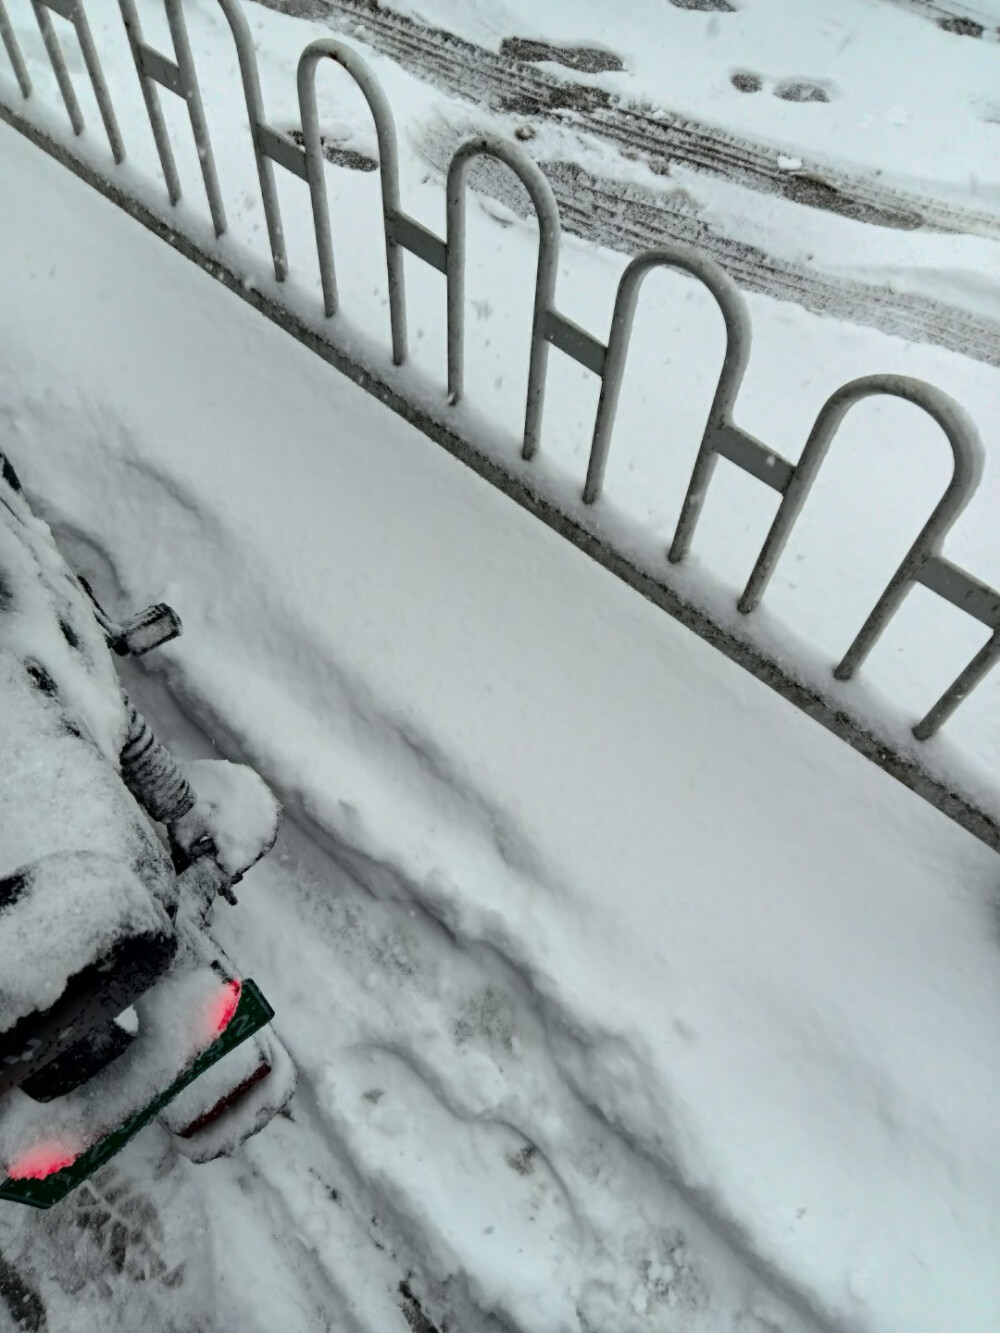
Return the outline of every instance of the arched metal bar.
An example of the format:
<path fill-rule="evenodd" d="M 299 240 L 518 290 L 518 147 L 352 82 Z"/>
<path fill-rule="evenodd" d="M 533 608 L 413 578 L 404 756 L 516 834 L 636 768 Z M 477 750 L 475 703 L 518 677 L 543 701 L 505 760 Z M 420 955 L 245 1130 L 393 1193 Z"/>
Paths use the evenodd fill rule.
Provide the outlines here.
<path fill-rule="evenodd" d="M 32 86 L 29 74 L 16 40 L 15 35 L 4 5 L 4 0 L 0 0 L 0 38 L 3 42 L 15 74 L 22 96 L 26 99 L 30 98 L 32 91 Z"/>
<path fill-rule="evenodd" d="M 673 245 L 646 252 L 631 261 L 620 278 L 612 319 L 583 500 L 589 504 L 597 499 L 601 491 L 638 298 L 643 281 L 654 268 L 667 267 L 689 274 L 710 290 L 724 318 L 727 336 L 726 350 L 714 398 L 670 552 L 670 560 L 680 560 L 689 547 L 704 492 L 709 483 L 718 453 L 741 447 L 745 456 L 736 461 L 756 474 L 759 469 L 750 465 L 750 454 L 760 451 L 759 465 L 774 469 L 781 461 L 764 446 L 733 426 L 731 417 L 749 355 L 752 334 L 749 314 L 740 291 L 717 264 L 687 246 Z"/>
<path fill-rule="evenodd" d="M 288 264 L 283 227 L 274 178 L 272 156 L 276 150 L 273 140 L 278 136 L 266 122 L 255 50 L 249 26 L 238 0 L 217 0 L 233 35 L 240 68 L 265 216 L 276 279 L 280 282 L 287 278 Z M 296 149 L 290 140 L 286 147 Z"/>
<path fill-rule="evenodd" d="M 940 390 L 910 377 L 880 374 L 856 379 L 839 388 L 821 409 L 791 479 L 738 607 L 747 614 L 758 604 L 833 439 L 849 409 L 868 396 L 887 395 L 909 401 L 924 410 L 943 430 L 953 453 L 954 465 L 952 476 L 942 496 L 836 670 L 837 679 L 848 680 L 864 660 L 914 582 L 922 581 L 922 573 L 931 579 L 944 537 L 976 489 L 982 472 L 983 449 L 975 426 L 958 404 Z"/>
<path fill-rule="evenodd" d="M 84 132 L 85 124 L 81 109 L 75 94 L 62 51 L 49 14 L 50 9 L 71 23 L 74 28 L 115 163 L 122 164 L 126 155 L 123 140 L 86 15 L 79 0 L 32 0 L 32 6 L 74 133 L 79 136 Z"/>
<path fill-rule="evenodd" d="M 394 227 L 401 216 L 397 137 L 392 111 L 383 89 L 369 66 L 357 52 L 337 39 L 320 39 L 307 46 L 299 60 L 297 76 L 298 96 L 326 314 L 333 315 L 338 307 L 332 236 L 317 108 L 316 75 L 318 63 L 327 57 L 342 66 L 362 92 L 372 114 L 377 136 L 394 365 L 401 365 L 407 356 L 406 314 L 402 256 Z"/>
<path fill-rule="evenodd" d="M 486 132 L 461 144 L 449 163 L 446 185 L 448 370 L 449 401 L 456 402 L 462 395 L 464 384 L 464 304 L 466 235 L 465 188 L 467 173 L 474 159 L 484 155 L 494 157 L 514 171 L 529 192 L 539 223 L 539 245 L 530 351 L 522 458 L 529 459 L 535 455 L 539 443 L 548 353 L 547 325 L 550 314 L 555 316 L 554 299 L 560 236 L 560 220 L 555 197 L 542 171 L 522 149 L 498 136 Z"/>
<path fill-rule="evenodd" d="M 716 391 L 668 555 L 672 563 L 679 563 L 688 554 L 698 518 L 720 453 L 774 489 L 783 490 L 790 474 L 790 464 L 760 441 L 733 424 L 732 410 L 740 389 L 751 350 L 752 328 L 746 303 L 736 286 L 718 266 L 692 250 L 688 255 L 695 263 L 673 266 L 686 268 L 712 292 L 724 318 L 727 336 L 726 351 Z"/>

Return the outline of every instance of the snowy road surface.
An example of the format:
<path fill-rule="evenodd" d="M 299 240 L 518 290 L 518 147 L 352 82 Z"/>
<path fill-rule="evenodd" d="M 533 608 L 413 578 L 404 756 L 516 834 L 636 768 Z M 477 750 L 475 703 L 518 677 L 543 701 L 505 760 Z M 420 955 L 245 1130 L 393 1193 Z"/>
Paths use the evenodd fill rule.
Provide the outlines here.
<path fill-rule="evenodd" d="M 263 0 L 271 9 L 310 19 L 375 50 L 449 95 L 448 103 L 408 128 L 417 154 L 442 176 L 454 149 L 469 133 L 496 128 L 516 135 L 542 167 L 559 201 L 564 226 L 573 234 L 633 255 L 671 240 L 691 244 L 718 260 L 743 288 L 910 339 L 936 344 L 997 365 L 1000 358 L 1000 319 L 987 294 L 976 310 L 925 271 L 934 262 L 952 267 L 961 254 L 982 270 L 994 248 L 970 239 L 1000 237 L 1000 208 L 994 192 L 978 188 L 971 154 L 968 180 L 958 183 L 954 154 L 943 181 L 914 180 L 901 171 L 892 131 L 912 121 L 911 111 L 870 106 L 869 75 L 879 56 L 851 53 L 847 113 L 827 104 L 843 95 L 831 79 L 769 78 L 745 66 L 759 48 L 788 61 L 804 38 L 812 38 L 812 59 L 841 69 L 852 32 L 850 13 L 826 5 L 826 16 L 785 5 L 778 33 L 761 34 L 761 16 L 659 12 L 654 21 L 681 58 L 708 28 L 712 38 L 707 121 L 677 114 L 678 70 L 648 66 L 641 38 L 651 18 L 605 13 L 598 6 L 448 6 L 433 18 L 423 5 L 414 14 L 360 0 Z M 949 125 L 960 124 L 950 77 L 979 72 L 948 32 L 923 31 L 898 15 L 869 13 L 856 22 L 878 29 L 856 43 L 883 52 L 904 37 L 917 38 L 914 64 L 938 75 L 919 109 L 926 128 L 946 97 Z M 517 211 L 531 208 L 515 180 L 483 165 L 476 187 Z M 967 89 L 967 149 L 986 149 L 993 133 L 989 105 Z M 911 244 L 873 229 L 923 230 Z M 766 114 L 755 118 L 745 102 L 758 93 Z M 748 119 L 767 131 L 759 138 L 744 137 Z M 975 51 L 983 75 L 992 80 L 991 62 Z M 889 140 L 880 142 L 881 120 L 888 120 Z M 785 200 L 819 213 L 787 210 Z M 704 94 L 704 65 L 696 63 Z"/>
<path fill-rule="evenodd" d="M 221 918 L 223 942 L 278 1009 L 276 1025 L 301 1067 L 301 1089 L 289 1112 L 229 1161 L 191 1167 L 151 1128 L 63 1208 L 46 1215 L 0 1211 L 0 1317 L 15 1329 L 432 1333 L 994 1333 L 1000 1317 L 997 862 L 994 856 L 550 533 L 3 126 L 0 133 L 0 432 L 37 506 L 116 608 L 164 598 L 179 608 L 187 633 L 131 691 L 179 752 L 246 758 L 272 783 L 291 815 L 275 854 L 247 878 L 239 907 Z M 847 375 L 900 367 L 935 380 L 973 410 L 991 451 L 982 491 L 954 535 L 958 556 L 997 580 L 995 370 L 938 348 L 913 346 L 754 297 L 758 345 L 741 423 L 795 449 L 819 401 Z M 941 487 L 939 453 L 889 411 L 870 418 L 846 446 L 826 499 L 864 490 L 858 520 L 884 577 L 904 517 Z M 617 496 L 663 530 L 691 456 L 641 429 L 662 404 L 625 403 Z M 832 546 L 821 538 L 795 551 L 775 594 L 826 645 L 871 601 L 864 578 L 799 594 Z M 512 314 L 476 290 L 479 362 L 469 385 L 501 419 L 521 413 Z M 381 243 L 361 226 L 365 172 L 331 173 L 331 193 L 361 257 L 341 265 L 345 306 L 364 323 Z M 926 668 L 943 669 L 953 623 L 910 621 L 875 681 L 909 708 Z M 534 240 L 507 212 L 483 210 L 470 220 L 476 276 L 530 272 Z M 722 576 L 759 543 L 762 521 L 733 485 L 703 533 L 704 560 Z M 274 114 L 292 114 L 288 80 L 306 36 L 297 23 L 258 11 Z M 669 417 L 675 440 L 691 432 L 714 371 L 696 373 L 682 351 L 637 362 L 645 376 L 684 386 Z M 621 264 L 579 245 L 563 273 L 571 313 L 601 309 Z M 955 719 L 970 758 L 988 765 L 999 749 L 992 685 Z M 554 384 L 548 450 L 572 464 L 579 380 Z M 400 72 L 379 66 L 395 97 L 428 116 L 441 106 Z M 240 240 L 261 250 L 260 207 L 238 193 L 230 212 Z M 304 196 L 288 191 L 289 243 L 307 256 Z M 438 207 L 415 151 L 403 164 L 420 208 Z M 683 298 L 691 342 L 712 347 L 710 323 Z M 344 145 L 366 149 L 353 102 L 342 123 Z M 213 7 L 192 5 L 204 18 L 198 54 L 214 49 Z M 233 146 L 224 175 L 242 191 L 246 161 Z M 229 149 L 220 82 L 205 94 Z M 671 302 L 655 297 L 649 318 L 679 328 Z M 440 379 L 440 323 L 424 325 Z"/>

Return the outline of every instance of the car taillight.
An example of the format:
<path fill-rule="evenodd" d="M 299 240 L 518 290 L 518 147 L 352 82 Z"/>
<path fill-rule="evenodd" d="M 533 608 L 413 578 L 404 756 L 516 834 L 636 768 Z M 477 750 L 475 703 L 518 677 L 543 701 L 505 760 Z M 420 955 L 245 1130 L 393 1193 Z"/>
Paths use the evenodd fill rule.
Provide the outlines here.
<path fill-rule="evenodd" d="M 54 1142 L 44 1142 L 29 1149 L 11 1164 L 8 1170 L 8 1176 L 12 1179 L 43 1179 L 72 1164 L 76 1159 L 78 1152 L 70 1150 L 66 1145 Z"/>
<path fill-rule="evenodd" d="M 205 1031 L 210 1041 L 214 1041 L 227 1027 L 235 1014 L 239 1005 L 242 988 L 241 982 L 237 979 L 231 979 L 225 983 L 220 993 L 211 1000 L 206 1013 Z"/>

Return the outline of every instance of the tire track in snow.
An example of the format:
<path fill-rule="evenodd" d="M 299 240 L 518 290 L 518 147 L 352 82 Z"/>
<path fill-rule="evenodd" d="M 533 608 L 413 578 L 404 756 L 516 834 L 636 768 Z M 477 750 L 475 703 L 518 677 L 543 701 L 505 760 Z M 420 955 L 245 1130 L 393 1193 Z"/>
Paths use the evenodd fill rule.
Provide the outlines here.
<path fill-rule="evenodd" d="M 442 30 L 423 25 L 372 0 L 256 0 L 264 6 L 289 15 L 325 22 L 355 37 L 449 92 L 499 111 L 567 121 L 567 112 L 584 118 L 586 132 L 644 156 L 655 173 L 665 173 L 671 163 L 679 163 L 744 185 L 752 189 L 855 218 L 908 229 L 924 225 L 942 231 L 1000 236 L 1000 216 L 885 185 L 871 175 L 806 160 L 795 174 L 779 168 L 777 158 L 788 146 L 758 142 L 669 110 L 629 103 L 596 84 L 568 81 L 514 54 L 529 45 L 516 38 L 508 39 L 496 53 Z"/>
<path fill-rule="evenodd" d="M 666 176 L 674 162 L 767 193 L 863 222 L 909 230 L 921 227 L 969 235 L 1000 236 L 1000 217 L 884 186 L 872 178 L 806 162 L 792 173 L 777 167 L 779 150 L 675 114 L 629 106 L 594 84 L 568 82 L 508 54 L 493 52 L 375 5 L 373 0 L 257 0 L 265 6 L 289 15 L 323 21 L 396 60 L 400 65 L 447 91 L 494 112 L 556 120 L 614 144 L 628 157 L 645 161 L 654 173 Z M 1000 367 L 1000 321 L 918 294 L 831 276 L 749 244 L 717 222 L 705 220 L 682 190 L 665 185 L 662 192 L 589 172 L 573 162 L 539 162 L 553 187 L 567 232 L 630 255 L 672 241 L 692 244 L 721 264 L 744 290 L 797 304 L 808 310 L 914 341 L 938 346 Z M 425 132 L 417 145 L 434 167 L 443 172 L 458 137 L 446 152 Z M 516 199 L 516 182 L 507 190 Z"/>
<path fill-rule="evenodd" d="M 365 1182 L 325 1117 L 303 1053 L 287 1042 L 299 1073 L 299 1086 L 289 1107 L 228 1159 L 225 1172 L 238 1183 L 263 1228 L 273 1236 L 275 1253 L 267 1261 L 293 1274 L 304 1303 L 327 1314 L 328 1322 L 303 1325 L 312 1333 L 406 1333 L 412 1328 L 400 1284 L 422 1285 L 413 1272 L 420 1259 L 406 1243 L 406 1229 L 378 1193 Z M 218 752 L 199 721 L 186 712 L 168 685 L 134 662 L 118 664 L 130 691 L 165 742 L 179 752 L 217 759 Z M 283 891 L 275 900 L 287 904 L 295 894 L 304 859 L 326 859 L 297 825 L 288 821 L 273 857 L 260 870 L 277 878 Z M 239 944 L 239 933 L 251 929 L 248 919 L 226 914 L 216 921 L 236 959 L 248 957 Z M 122 586 L 112 561 L 95 543 L 77 540 L 77 554 L 83 553 L 85 543 L 95 564 L 113 586 Z M 195 1189 L 204 1178 L 206 1188 L 216 1194 L 220 1181 L 183 1162 Z M 470 1309 L 463 1333 L 505 1333 L 488 1323 L 479 1323 Z M 275 995 L 277 981 L 260 973 L 262 984 Z M 343 873 L 330 865 L 331 894 Z M 276 1027 L 292 1015 L 279 1002 Z M 284 863 L 280 871 L 273 858 L 280 854 Z M 311 934 L 309 924 L 302 925 L 303 936 Z"/>
<path fill-rule="evenodd" d="M 889 0 L 900 8 L 915 11 L 919 16 L 933 19 L 941 29 L 951 34 L 995 41 L 1000 40 L 1000 27 L 996 16 L 980 5 L 942 4 L 934 0 Z"/>
<path fill-rule="evenodd" d="M 439 1217 L 394 1174 L 371 1178 L 362 1142 L 345 1136 L 344 1105 L 333 1107 L 325 1079 L 348 1086 L 356 1058 L 382 1051 L 401 1063 L 417 1091 L 452 1127 L 417 1149 L 417 1157 L 460 1140 L 475 1154 L 495 1146 L 498 1170 L 534 1191 L 549 1173 L 598 1270 L 580 1294 L 585 1304 L 610 1282 L 621 1301 L 637 1294 L 676 1314 L 675 1302 L 682 1299 L 693 1327 L 704 1328 L 718 1300 L 726 1307 L 734 1285 L 784 1313 L 790 1332 L 817 1333 L 826 1327 L 776 1272 L 768 1271 L 733 1229 L 689 1197 L 662 1162 L 653 1162 L 562 1072 L 547 1066 L 554 1031 L 572 1040 L 556 1014 L 553 1028 L 541 1019 L 537 989 L 514 961 L 488 944 L 454 934 L 394 859 L 374 864 L 288 801 L 287 823 L 275 855 L 254 872 L 276 878 L 265 899 L 283 905 L 299 946 L 263 949 L 274 965 L 293 956 L 300 971 L 317 948 L 328 970 L 371 953 L 389 967 L 392 1004 L 404 1003 L 416 1026 L 400 1017 L 379 1037 L 379 1019 L 362 1044 L 332 1037 L 328 1050 L 307 1038 L 277 972 L 256 959 L 278 1011 L 277 1024 L 299 1068 L 300 1086 L 289 1112 L 240 1149 L 276 1234 L 293 1253 L 307 1292 L 329 1287 L 351 1315 L 350 1333 L 404 1333 L 416 1311 L 405 1293 L 415 1295 L 422 1311 L 417 1333 L 533 1333 L 536 1327 L 478 1304 L 485 1274 L 460 1267 L 443 1279 L 434 1275 L 450 1248 Z M 548 1072 L 533 1095 L 528 1086 L 492 1112 L 487 1103 L 473 1112 L 443 1078 L 456 1077 L 426 1041 L 430 1009 L 445 975 L 453 984 L 458 973 L 458 992 L 475 982 L 490 1011 L 477 1004 L 461 1009 L 454 1036 L 480 1063 L 540 1061 Z M 130 691 L 170 746 L 211 745 L 178 696 L 173 672 L 167 686 L 136 667 L 130 670 Z M 261 928 L 248 899 L 242 911 L 223 917 L 225 947 L 246 966 Z M 609 1256 L 594 1221 L 615 1201 L 615 1179 L 623 1192 L 619 1203 L 636 1234 Z M 551 1108 L 544 1122 L 555 1143 L 536 1130 L 530 1110 L 538 1096 Z M 663 1273 L 677 1269 L 670 1282 L 649 1276 L 646 1252 L 660 1252 Z M 611 1181 L 595 1199 L 578 1192 L 597 1174 Z M 655 1182 L 655 1203 L 634 1193 L 640 1178 Z M 351 1281 L 372 1308 L 351 1305 Z M 398 967 L 393 949 L 409 940 L 408 955 Z M 379 1003 L 377 988 L 360 997 L 366 1009 Z M 319 902 L 307 886 L 320 879 L 325 890 Z M 748 1333 L 767 1329 L 746 1313 Z M 523 1051 L 515 1056 L 515 1037 L 524 1027 Z M 342 919 L 352 924 L 350 938 L 341 938 Z M 581 1320 L 580 1330 L 604 1327 Z"/>
<path fill-rule="evenodd" d="M 565 232 L 632 256 L 670 240 L 690 244 L 717 261 L 743 290 L 798 304 L 809 311 L 881 330 L 910 341 L 942 346 L 993 366 L 1000 366 L 1000 322 L 916 294 L 896 292 L 847 279 L 834 279 L 733 237 L 700 216 L 683 189 L 659 192 L 637 184 L 598 177 L 573 162 L 539 162 L 558 200 Z M 472 165 L 470 186 L 525 217 L 533 215 L 528 199 L 514 175 L 488 161 Z M 475 128 L 469 124 L 461 131 L 432 125 L 422 127 L 415 135 L 416 146 L 430 166 L 443 173 L 455 148 Z"/>
<path fill-rule="evenodd" d="M 40 1295 L 24 1273 L 11 1263 L 0 1252 L 0 1308 L 5 1308 L 18 1333 L 48 1333 L 49 1326 L 45 1304 Z"/>
<path fill-rule="evenodd" d="M 559 1214 L 577 1235 L 571 1248 L 588 1252 L 594 1272 L 578 1293 L 585 1307 L 599 1288 L 613 1286 L 615 1302 L 649 1300 L 693 1321 L 687 1327 L 705 1330 L 731 1301 L 732 1275 L 749 1302 L 735 1325 L 759 1333 L 773 1326 L 748 1312 L 766 1305 L 791 1333 L 833 1333 L 821 1314 L 748 1244 L 746 1235 L 675 1178 L 668 1164 L 649 1155 L 578 1082 L 581 1066 L 604 1059 L 601 1041 L 581 1045 L 569 1074 L 555 1048 L 577 1045 L 569 1026 L 516 963 L 486 942 L 454 933 L 397 864 L 384 861 L 373 874 L 345 872 L 364 900 L 383 898 L 375 913 L 402 913 L 412 949 L 394 986 L 414 1022 L 401 1018 L 379 1037 L 377 1018 L 371 1035 L 344 1048 L 327 1068 L 315 1047 L 297 1052 L 301 1090 L 291 1108 L 324 1159 L 316 1180 L 336 1179 L 363 1229 L 367 1218 L 391 1247 L 394 1264 L 422 1271 L 424 1308 L 442 1322 L 418 1332 L 531 1333 L 551 1325 L 521 1321 L 505 1304 L 485 1314 L 469 1290 L 482 1292 L 486 1275 L 465 1267 L 448 1236 L 448 1217 L 435 1212 L 402 1170 L 391 1172 L 367 1159 L 364 1127 L 347 1119 L 350 1096 L 378 1107 L 385 1095 L 417 1111 L 428 1137 L 414 1143 L 404 1127 L 389 1121 L 396 1152 L 419 1162 L 435 1151 L 496 1158 L 494 1177 L 508 1172 L 533 1191 L 546 1184 L 550 1224 Z M 471 1092 L 429 1037 L 428 1013 L 419 1013 L 428 995 L 437 997 L 445 974 L 463 990 L 476 972 L 480 992 L 460 1011 L 455 1033 L 491 1086 L 497 1064 L 520 1066 L 522 1087 L 498 1096 Z M 331 859 L 331 879 L 356 860 L 348 844 L 333 852 L 337 839 L 292 804 L 288 808 L 286 890 L 273 896 L 290 905 L 308 877 L 304 865 Z M 307 895 L 298 897 L 296 918 L 303 940 L 330 950 L 331 966 L 342 949 L 357 957 L 365 933 L 385 929 L 365 911 L 349 941 L 336 942 L 338 906 L 320 907 Z M 285 1199 L 290 1219 L 302 1227 L 314 1213 L 294 1197 L 291 1176 L 272 1155 L 262 1173 Z M 667 1280 L 650 1276 L 644 1255 L 660 1249 Z M 261 1168 L 267 1147 L 262 1137 L 246 1146 Z M 597 1217 L 620 1243 L 610 1256 Z M 430 1265 L 420 1261 L 424 1230 L 430 1236 Z M 533 1083 L 525 1071 L 539 1061 L 546 1069 Z M 387 1083 L 387 1060 L 405 1075 Z M 432 1274 L 443 1265 L 454 1274 L 439 1282 Z M 581 1333 L 608 1327 L 580 1320 Z M 546 1109 L 537 1123 L 531 1111 L 536 1101 Z M 655 1204 L 639 1185 L 651 1181 Z M 597 1176 L 610 1182 L 592 1194 Z M 616 1039 L 616 1057 L 629 1054 Z M 477 1187 L 490 1193 L 485 1173 Z M 317 1253 L 322 1253 L 322 1234 L 316 1232 Z M 608 1210 L 622 1216 L 609 1225 Z M 371 1071 L 357 1069 L 371 1059 Z"/>

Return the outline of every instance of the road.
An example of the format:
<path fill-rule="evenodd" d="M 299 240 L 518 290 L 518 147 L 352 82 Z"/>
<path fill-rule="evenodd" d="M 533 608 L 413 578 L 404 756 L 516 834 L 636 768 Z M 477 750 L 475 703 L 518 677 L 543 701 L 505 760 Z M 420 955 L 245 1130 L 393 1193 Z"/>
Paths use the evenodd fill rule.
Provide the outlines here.
<path fill-rule="evenodd" d="M 366 0 L 256 0 L 277 11 L 321 23 L 384 54 L 469 109 L 460 130 L 444 123 L 409 128 L 429 165 L 442 174 L 453 150 L 484 114 L 516 116 L 523 146 L 531 153 L 535 127 L 553 121 L 614 147 L 626 159 L 645 163 L 664 185 L 655 189 L 592 173 L 573 161 L 538 161 L 554 190 L 567 232 L 632 255 L 672 240 L 693 245 L 717 260 L 744 289 L 917 342 L 935 344 L 991 365 L 1000 365 L 1000 322 L 927 296 L 827 274 L 807 262 L 795 261 L 746 242 L 735 220 L 709 219 L 668 173 L 675 166 L 879 228 L 928 231 L 993 238 L 1000 237 L 1000 215 L 896 188 L 868 174 L 805 159 L 791 172 L 778 165 L 782 146 L 755 141 L 666 109 L 633 106 L 593 83 L 602 69 L 613 68 L 607 53 L 580 48 L 564 49 L 511 36 L 495 52 Z M 515 181 L 504 173 L 480 172 L 471 184 L 518 211 L 526 211 L 526 200 Z M 552 63 L 562 64 L 567 74 L 554 72 Z"/>

